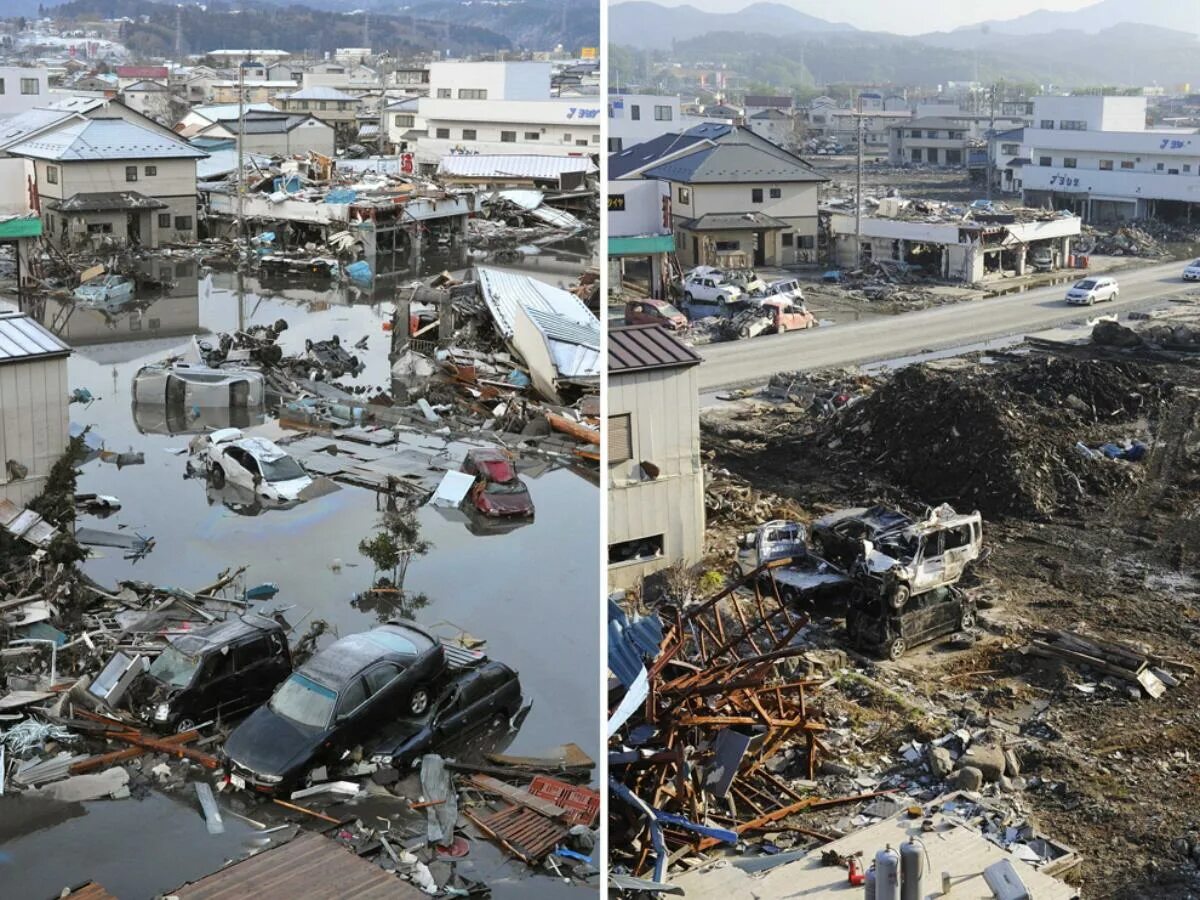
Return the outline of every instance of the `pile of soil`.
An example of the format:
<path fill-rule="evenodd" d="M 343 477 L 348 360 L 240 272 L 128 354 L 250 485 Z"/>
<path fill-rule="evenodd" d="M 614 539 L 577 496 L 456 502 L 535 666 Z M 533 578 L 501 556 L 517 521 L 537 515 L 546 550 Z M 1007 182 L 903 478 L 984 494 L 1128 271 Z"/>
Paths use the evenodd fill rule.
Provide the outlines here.
<path fill-rule="evenodd" d="M 880 467 L 893 481 L 931 503 L 949 502 L 961 509 L 977 509 L 988 516 L 1009 515 L 1044 518 L 1084 501 L 1088 495 L 1108 495 L 1137 479 L 1134 465 L 1089 459 L 1074 448 L 1077 441 L 1105 441 L 1124 436 L 1128 429 L 1113 430 L 1113 426 L 1152 416 L 1172 388 L 1131 363 L 1054 358 L 1036 358 L 957 371 L 918 365 L 903 369 L 868 398 L 827 423 L 822 436 L 824 445 Z"/>

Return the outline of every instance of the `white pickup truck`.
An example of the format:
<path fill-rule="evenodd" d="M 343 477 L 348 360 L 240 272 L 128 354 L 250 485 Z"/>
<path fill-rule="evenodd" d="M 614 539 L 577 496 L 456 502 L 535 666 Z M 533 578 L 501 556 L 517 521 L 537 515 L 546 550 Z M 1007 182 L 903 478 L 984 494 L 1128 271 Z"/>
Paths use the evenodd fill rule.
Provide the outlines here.
<path fill-rule="evenodd" d="M 846 575 L 828 562 L 812 553 L 808 547 L 806 527 L 800 523 L 774 519 L 743 535 L 738 541 L 737 568 L 741 575 L 748 575 L 769 563 L 787 559 L 787 563 L 770 569 L 779 587 L 780 599 L 786 603 L 795 604 L 802 600 L 812 600 L 825 593 L 841 592 L 851 583 Z M 769 582 L 769 577 L 764 569 L 761 580 Z"/>

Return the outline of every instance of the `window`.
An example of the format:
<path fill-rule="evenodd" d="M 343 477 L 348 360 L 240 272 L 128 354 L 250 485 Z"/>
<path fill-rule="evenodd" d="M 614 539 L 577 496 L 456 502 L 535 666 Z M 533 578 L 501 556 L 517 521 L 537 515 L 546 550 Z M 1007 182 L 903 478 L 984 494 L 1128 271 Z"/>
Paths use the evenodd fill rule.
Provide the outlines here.
<path fill-rule="evenodd" d="M 501 142 L 509 142 L 516 143 L 516 131 L 501 131 Z"/>
<path fill-rule="evenodd" d="M 561 140 L 565 143 L 571 143 L 573 139 L 572 133 L 564 133 Z"/>
<path fill-rule="evenodd" d="M 609 454 L 608 459 L 609 464 L 619 463 L 632 459 L 631 414 L 622 414 L 620 415 L 610 415 L 607 420 L 608 428 L 608 433 L 607 437 Z"/>
<path fill-rule="evenodd" d="M 928 130 L 925 136 L 929 139 L 938 139 L 940 133 L 936 130 Z"/>
<path fill-rule="evenodd" d="M 459 89 L 458 94 L 458 99 L 487 100 L 487 89 Z"/>
<path fill-rule="evenodd" d="M 410 114 L 396 114 L 393 119 L 395 127 L 399 127 L 410 128 L 414 126 L 415 122 L 415 116 Z"/>
<path fill-rule="evenodd" d="M 659 105 L 654 106 L 655 120 L 658 121 L 672 121 L 673 113 L 671 106 Z"/>
<path fill-rule="evenodd" d="M 1113 171 L 1113 161 L 1101 159 L 1098 164 L 1099 170 L 1104 171 Z"/>
<path fill-rule="evenodd" d="M 138 166 L 127 166 L 125 169 L 125 180 L 128 182 L 136 182 L 138 179 Z"/>
<path fill-rule="evenodd" d="M 915 148 L 911 150 L 911 158 L 913 162 L 922 162 L 923 158 L 922 150 L 919 148 Z"/>
<path fill-rule="evenodd" d="M 740 250 L 740 241 L 716 241 L 714 245 L 716 252 L 735 252 Z"/>
<path fill-rule="evenodd" d="M 1040 123 L 1040 128 L 1047 130 L 1054 130 L 1054 120 L 1043 119 Z"/>
<path fill-rule="evenodd" d="M 174 222 L 175 229 L 181 231 L 191 230 L 192 226 L 192 216 L 176 216 Z"/>
<path fill-rule="evenodd" d="M 576 139 L 575 144 L 577 146 L 584 147 L 588 147 L 588 139 Z"/>
<path fill-rule="evenodd" d="M 592 135 L 591 140 L 592 144 L 598 144 L 600 141 L 600 137 L 599 133 Z"/>
<path fill-rule="evenodd" d="M 640 106 L 636 104 L 632 104 L 630 108 L 631 116 L 631 120 L 636 121 L 640 121 Z"/>
<path fill-rule="evenodd" d="M 530 132 L 524 132 L 524 141 L 531 141 L 540 140 L 540 132 L 534 131 Z"/>
<path fill-rule="evenodd" d="M 965 133 L 961 131 L 950 131 L 948 133 L 949 139 L 954 140 L 963 140 L 965 136 Z"/>
<path fill-rule="evenodd" d="M 1160 162 L 1156 164 L 1156 171 L 1160 171 L 1164 170 L 1164 163 Z"/>
<path fill-rule="evenodd" d="M 910 137 L 916 139 L 922 138 L 922 131 L 918 129 L 910 131 Z"/>
<path fill-rule="evenodd" d="M 158 216 L 158 226 L 161 228 L 170 228 L 171 226 L 172 217 L 170 213 L 160 213 Z"/>
<path fill-rule="evenodd" d="M 201 672 L 201 679 L 207 681 L 225 678 L 233 673 L 233 660 L 231 652 L 213 652 L 206 657 Z"/>
<path fill-rule="evenodd" d="M 400 675 L 400 669 L 392 664 L 384 664 L 366 673 L 365 680 L 368 690 L 372 696 Z"/>
<path fill-rule="evenodd" d="M 1059 128 L 1062 130 L 1070 130 L 1081 131 L 1086 130 L 1087 124 L 1085 120 L 1063 120 L 1059 122 Z"/>
<path fill-rule="evenodd" d="M 318 109 L 323 111 L 327 109 L 327 102 L 322 100 L 323 101 L 318 101 L 317 106 Z"/>
<path fill-rule="evenodd" d="M 1019 151 L 1019 145 L 1014 143 L 1006 143 L 1001 145 L 1001 154 L 1014 155 Z"/>
<path fill-rule="evenodd" d="M 152 165 L 148 165 L 144 167 L 144 175 L 148 177 L 153 177 L 157 175 L 157 167 Z"/>
<path fill-rule="evenodd" d="M 927 161 L 932 164 L 937 164 L 939 160 L 939 154 L 937 148 L 932 147 L 927 149 Z"/>
<path fill-rule="evenodd" d="M 763 203 L 763 190 L 760 188 L 753 188 L 751 192 L 751 203 Z"/>
<path fill-rule="evenodd" d="M 790 232 L 784 232 L 782 235 L 782 247 L 794 247 L 794 234 Z"/>
<path fill-rule="evenodd" d="M 435 132 L 436 138 L 443 139 L 449 139 L 450 133 L 448 128 L 437 128 Z"/>
<path fill-rule="evenodd" d="M 59 180 L 58 166 L 48 165 L 46 169 L 46 179 L 48 184 L 58 184 Z"/>
<path fill-rule="evenodd" d="M 111 223 L 101 223 L 97 224 L 88 224 L 87 228 L 88 234 L 101 234 L 112 233 L 112 227 Z M 63 230 L 65 234 L 67 230 L 67 222 L 64 218 L 63 223 Z"/>
<path fill-rule="evenodd" d="M 610 544 L 608 548 L 608 559 L 609 565 L 615 565 L 623 563 L 643 561 L 662 557 L 664 553 L 664 537 L 661 533 L 649 537 Z"/>
<path fill-rule="evenodd" d="M 947 148 L 945 151 L 945 161 L 947 165 L 962 165 L 962 151 L 958 149 L 953 149 Z"/>
<path fill-rule="evenodd" d="M 351 712 L 363 703 L 367 697 L 366 688 L 361 678 L 355 678 L 342 693 L 339 699 L 336 712 L 337 716 L 341 716 Z"/>
<path fill-rule="evenodd" d="M 1048 167 L 1052 165 L 1052 161 L 1050 156 L 1040 156 L 1039 159 L 1039 166 Z"/>
<path fill-rule="evenodd" d="M 1120 169 L 1134 169 L 1134 162 L 1127 160 L 1122 160 L 1120 163 Z"/>
<path fill-rule="evenodd" d="M 22 95 L 38 95 L 40 92 L 40 85 L 38 80 L 34 78 L 22 78 L 20 81 L 20 90 Z"/>
<path fill-rule="evenodd" d="M 442 99 L 448 99 L 452 98 L 452 93 L 451 89 L 447 88 L 438 88 L 436 94 L 437 98 Z"/>
<path fill-rule="evenodd" d="M 1064 157 L 1063 162 L 1063 168 L 1077 168 L 1077 159 L 1075 158 Z"/>
<path fill-rule="evenodd" d="M 235 667 L 239 671 L 267 658 L 270 654 L 266 637 L 261 637 L 244 644 L 233 648 L 233 652 Z"/>
<path fill-rule="evenodd" d="M 690 188 L 683 186 L 679 186 L 677 189 L 677 198 L 679 203 L 685 205 L 690 205 Z"/>
<path fill-rule="evenodd" d="M 608 139 L 607 152 L 612 153 L 619 153 L 623 148 L 623 142 L 621 138 L 609 137 Z"/>
<path fill-rule="evenodd" d="M 815 235 L 798 235 L 799 245 L 798 243 L 799 248 L 808 250 L 815 249 L 816 243 L 816 239 Z"/>
<path fill-rule="evenodd" d="M 0 78 L 0 95 L 4 95 L 6 93 L 5 80 L 4 78 Z"/>
<path fill-rule="evenodd" d="M 781 199 L 782 195 L 782 191 L 781 188 L 770 188 L 769 193 L 769 197 L 772 199 Z"/>
<path fill-rule="evenodd" d="M 462 139 L 465 140 L 473 141 L 477 139 L 477 131 L 474 129 L 463 129 L 462 134 Z"/>
<path fill-rule="evenodd" d="M 1167 170 L 1167 174 L 1172 175 L 1178 175 L 1180 170 L 1176 168 L 1172 168 Z"/>
<path fill-rule="evenodd" d="M 1191 164 L 1183 164 L 1182 169 L 1183 173 L 1191 173 Z"/>

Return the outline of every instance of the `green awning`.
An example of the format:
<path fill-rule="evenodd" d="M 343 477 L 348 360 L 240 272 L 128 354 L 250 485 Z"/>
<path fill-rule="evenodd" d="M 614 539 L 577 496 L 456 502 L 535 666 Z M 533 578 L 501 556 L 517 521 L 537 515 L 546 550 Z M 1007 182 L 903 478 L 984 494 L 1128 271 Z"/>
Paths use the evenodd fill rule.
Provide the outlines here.
<path fill-rule="evenodd" d="M 20 238 L 40 237 L 42 233 L 42 220 L 37 217 L 19 217 L 0 221 L 0 240 L 10 240 Z"/>
<path fill-rule="evenodd" d="M 664 235 L 647 235 L 627 237 L 608 237 L 608 252 L 610 256 L 644 256 L 662 253 L 670 253 L 675 251 L 674 234 Z"/>

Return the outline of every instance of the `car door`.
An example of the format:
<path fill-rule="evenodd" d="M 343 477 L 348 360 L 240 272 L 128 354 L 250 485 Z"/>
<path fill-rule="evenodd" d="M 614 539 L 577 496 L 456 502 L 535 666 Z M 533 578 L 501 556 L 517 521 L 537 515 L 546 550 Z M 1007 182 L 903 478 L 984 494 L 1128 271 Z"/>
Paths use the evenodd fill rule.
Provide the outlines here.
<path fill-rule="evenodd" d="M 229 697 L 240 694 L 232 650 L 229 646 L 222 646 L 206 654 L 191 691 L 192 697 L 185 707 L 180 707 L 178 711 L 180 718 L 192 719 L 196 724 L 220 717 Z"/>
<path fill-rule="evenodd" d="M 350 679 L 339 693 L 330 734 L 326 742 L 330 755 L 335 756 L 360 741 L 368 731 L 369 725 L 366 713 L 368 694 L 364 680 L 359 674 Z"/>
<path fill-rule="evenodd" d="M 479 671 L 463 676 L 457 685 L 457 695 L 455 699 L 453 711 L 439 724 L 439 734 L 445 740 L 461 734 L 476 726 L 481 712 L 480 703 L 486 692 L 486 684 Z M 445 733 L 441 734 L 443 728 Z"/>
<path fill-rule="evenodd" d="M 257 635 L 233 648 L 235 679 L 240 689 L 222 698 L 222 715 L 238 714 L 257 707 L 269 697 L 276 683 L 271 678 L 273 652 L 266 635 Z"/>
<path fill-rule="evenodd" d="M 949 584 L 960 579 L 969 560 L 972 556 L 973 540 L 972 527 L 970 523 L 964 523 L 945 529 L 942 533 L 942 583 Z"/>
<path fill-rule="evenodd" d="M 909 646 L 914 646 L 922 642 L 933 629 L 937 614 L 936 604 L 932 602 L 933 598 L 927 595 L 914 598 L 913 609 L 903 614 L 901 622 L 901 634 Z"/>
<path fill-rule="evenodd" d="M 255 484 L 257 473 L 257 465 L 244 449 L 234 446 L 227 447 L 223 454 L 225 473 L 227 481 L 253 488 Z"/>
<path fill-rule="evenodd" d="M 364 678 L 369 696 L 364 712 L 373 727 L 383 725 L 408 714 L 408 710 L 402 704 L 404 689 L 402 676 L 404 671 L 397 664 L 390 662 L 381 662 L 366 671 Z"/>
<path fill-rule="evenodd" d="M 914 575 L 911 589 L 914 594 L 928 590 L 942 583 L 944 574 L 944 564 L 941 547 L 942 531 L 920 536 L 917 554 L 913 563 Z"/>

